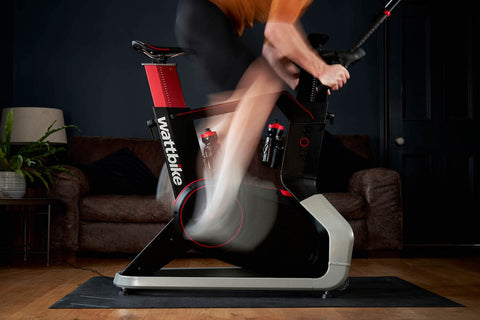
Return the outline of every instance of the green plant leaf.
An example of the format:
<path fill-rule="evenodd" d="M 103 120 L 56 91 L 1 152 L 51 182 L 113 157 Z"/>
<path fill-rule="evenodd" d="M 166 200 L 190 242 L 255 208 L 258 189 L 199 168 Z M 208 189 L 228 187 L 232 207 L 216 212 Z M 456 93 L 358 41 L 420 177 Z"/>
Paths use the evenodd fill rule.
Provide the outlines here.
<path fill-rule="evenodd" d="M 0 170 L 4 171 L 5 170 L 8 168 L 8 160 L 5 155 L 5 154 L 1 147 L 0 150 Z"/>
<path fill-rule="evenodd" d="M 63 172 L 75 177 L 77 177 L 77 175 L 75 173 L 61 165 L 53 165 L 49 167 L 52 171 L 61 172 Z"/>
<path fill-rule="evenodd" d="M 15 169 L 17 170 L 13 170 L 21 177 L 24 178 L 25 176 L 24 172 L 20 169 Z"/>
<path fill-rule="evenodd" d="M 29 158 L 26 158 L 24 161 L 24 163 L 27 164 L 25 165 L 29 167 L 36 164 L 36 162 Z"/>
<path fill-rule="evenodd" d="M 10 155 L 10 141 L 13 123 L 13 109 L 11 109 L 8 114 L 7 117 L 5 124 L 4 133 L 4 137 L 5 141 L 2 144 L 3 153 L 4 153 L 7 159 Z"/>
<path fill-rule="evenodd" d="M 19 154 L 12 156 L 8 161 L 8 165 L 6 169 L 7 170 L 11 171 L 15 171 L 22 168 L 23 164 L 23 156 L 20 154 Z"/>
<path fill-rule="evenodd" d="M 78 130 L 78 127 L 74 125 L 66 125 L 52 130 L 51 128 L 52 128 L 55 123 L 55 120 L 48 128 L 46 132 L 38 141 L 38 142 L 42 142 L 49 136 L 54 133 L 62 130 L 68 128 L 77 128 Z"/>
<path fill-rule="evenodd" d="M 32 168 L 28 168 L 24 169 L 24 172 L 28 172 L 29 173 L 38 179 L 43 183 L 47 190 L 49 190 L 49 185 L 47 181 L 41 173 L 36 170 Z"/>
<path fill-rule="evenodd" d="M 22 170 L 22 172 L 24 175 L 25 176 L 29 178 L 30 182 L 34 182 L 34 178 L 28 171 L 24 170 Z"/>

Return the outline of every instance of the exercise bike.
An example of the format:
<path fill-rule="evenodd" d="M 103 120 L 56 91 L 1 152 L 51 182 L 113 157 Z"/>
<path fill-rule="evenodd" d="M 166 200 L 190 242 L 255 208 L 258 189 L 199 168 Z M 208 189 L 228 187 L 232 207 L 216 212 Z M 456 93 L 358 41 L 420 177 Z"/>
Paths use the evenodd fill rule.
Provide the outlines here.
<path fill-rule="evenodd" d="M 166 165 L 175 198 L 173 218 L 131 262 L 125 269 L 117 273 L 113 282 L 124 293 L 132 289 L 206 289 L 261 290 L 311 290 L 328 291 L 347 287 L 354 237 L 352 228 L 342 216 L 317 189 L 317 178 L 323 135 L 326 124 L 333 116 L 327 112 L 327 88 L 302 69 L 295 99 L 289 92 L 282 92 L 276 104 L 289 121 L 280 173 L 283 189 L 275 189 L 243 183 L 233 206 L 233 228 L 221 241 L 203 242 L 192 237 L 186 228 L 192 216 L 195 207 L 215 181 L 197 177 L 195 162 L 200 151 L 197 134 L 193 122 L 207 116 L 224 114 L 235 110 L 236 101 L 197 109 L 190 109 L 186 107 L 175 64 L 167 63 L 169 59 L 194 52 L 185 48 L 156 46 L 133 40 L 132 47 L 152 60 L 144 64 L 154 104 L 154 125 L 158 130 L 158 135 L 162 143 Z M 400 0 L 389 2 L 381 14 L 350 50 L 342 52 L 321 49 L 328 39 L 325 35 L 311 35 L 308 39 L 327 63 L 340 63 L 347 68 L 366 55 L 360 45 L 383 23 Z M 163 268 L 172 261 L 192 249 L 236 266 L 229 268 Z M 242 240 L 263 213 L 261 203 L 271 203 L 276 209 L 274 222 L 262 231 L 262 237 L 254 247 L 238 251 L 236 244 Z"/>

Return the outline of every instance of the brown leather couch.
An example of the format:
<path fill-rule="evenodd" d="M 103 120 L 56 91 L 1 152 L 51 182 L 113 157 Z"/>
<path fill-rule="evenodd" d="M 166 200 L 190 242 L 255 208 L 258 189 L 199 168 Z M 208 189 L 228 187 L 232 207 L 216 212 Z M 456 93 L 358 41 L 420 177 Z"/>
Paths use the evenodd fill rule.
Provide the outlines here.
<path fill-rule="evenodd" d="M 75 252 L 126 253 L 137 253 L 162 229 L 172 216 L 169 204 L 156 201 L 153 194 L 136 195 L 132 194 L 91 194 L 94 187 L 81 164 L 85 165 L 101 159 L 117 150 L 127 147 L 145 164 L 155 177 L 159 176 L 164 160 L 159 141 L 140 139 L 97 137 L 73 136 L 69 144 L 68 149 L 70 168 L 76 176 L 60 173 L 55 178 L 55 188 L 51 191 L 51 195 L 60 198 L 63 205 L 52 217 L 52 249 Z M 355 237 L 354 250 L 359 251 L 396 251 L 402 248 L 402 212 L 400 178 L 395 171 L 385 168 L 372 168 L 354 172 L 349 179 L 345 191 L 324 193 L 326 197 L 348 221 L 352 226 Z M 336 135 L 341 143 L 356 154 L 364 158 L 371 158 L 371 145 L 367 135 Z M 265 168 L 260 163 L 260 156 L 256 155 L 249 169 L 250 175 L 272 180 L 279 188 L 278 169 Z"/>

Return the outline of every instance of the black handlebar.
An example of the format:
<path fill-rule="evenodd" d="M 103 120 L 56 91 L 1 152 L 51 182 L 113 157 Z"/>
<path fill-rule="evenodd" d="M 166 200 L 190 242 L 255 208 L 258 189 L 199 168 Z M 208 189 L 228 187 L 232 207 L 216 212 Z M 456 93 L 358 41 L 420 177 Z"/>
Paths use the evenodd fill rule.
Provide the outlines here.
<path fill-rule="evenodd" d="M 375 19 L 370 27 L 355 43 L 349 50 L 351 52 L 356 51 L 373 33 L 391 14 L 392 10 L 402 1 L 400 0 L 390 0 L 386 5 L 384 11 L 378 15 L 376 19 Z"/>
<path fill-rule="evenodd" d="M 360 47 L 386 19 L 390 16 L 391 12 L 402 0 L 390 0 L 385 7 L 383 12 L 376 18 L 370 27 L 355 43 L 349 50 L 345 51 L 323 50 L 318 50 L 319 55 L 329 64 L 340 64 L 347 68 L 351 67 L 356 62 L 362 59 L 367 53 Z M 297 92 L 297 100 L 304 102 L 308 102 L 323 101 L 326 96 L 328 88 L 319 81 L 303 70 L 300 72 L 300 83 L 305 83 L 305 85 L 300 85 L 296 88 Z M 318 48 L 326 43 L 328 39 L 328 36 L 321 34 L 310 34 L 308 38 L 313 48 Z"/>
<path fill-rule="evenodd" d="M 330 64 L 337 63 L 341 64 L 347 69 L 354 63 L 362 59 L 366 54 L 363 49 L 359 47 L 354 51 L 339 51 L 319 50 L 319 54 L 324 60 Z"/>
<path fill-rule="evenodd" d="M 383 12 L 375 19 L 369 29 L 364 33 L 362 35 L 348 51 L 333 51 L 319 50 L 320 55 L 328 64 L 338 63 L 347 68 L 364 57 L 366 55 L 365 51 L 360 47 L 391 14 L 391 12 L 402 0 L 390 0 L 386 5 Z M 315 48 L 319 47 L 327 42 L 328 36 L 321 34 L 312 34 L 308 37 L 312 46 Z"/>
<path fill-rule="evenodd" d="M 383 12 L 375 19 L 369 29 L 364 33 L 362 35 L 348 51 L 341 52 L 337 51 L 319 51 L 319 53 L 323 59 L 330 63 L 339 63 L 345 67 L 348 68 L 354 63 L 360 60 L 366 55 L 365 51 L 360 47 L 391 14 L 391 12 L 402 0 L 390 0 L 386 5 Z M 313 37 L 309 38 L 313 46 L 315 41 L 316 42 L 323 44 L 322 41 L 318 41 L 317 38 L 324 40 L 326 42 L 325 38 Z"/>

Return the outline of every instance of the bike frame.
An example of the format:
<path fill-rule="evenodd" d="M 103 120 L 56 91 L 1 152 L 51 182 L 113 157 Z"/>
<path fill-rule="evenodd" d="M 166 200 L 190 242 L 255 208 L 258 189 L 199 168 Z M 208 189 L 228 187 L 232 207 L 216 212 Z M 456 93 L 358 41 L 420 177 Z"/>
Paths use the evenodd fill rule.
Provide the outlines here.
<path fill-rule="evenodd" d="M 185 106 L 182 90 L 175 64 L 159 63 L 144 64 L 154 104 L 153 110 L 155 118 L 154 122 L 160 138 L 173 192 L 176 199 L 183 190 L 199 180 L 197 175 L 195 162 L 200 151 L 193 121 L 204 117 L 233 112 L 238 102 L 233 102 L 196 109 L 190 109 Z M 300 86 L 299 90 L 301 96 L 314 97 L 307 105 L 302 104 L 287 92 L 282 92 L 276 104 L 290 120 L 281 172 L 284 189 L 278 190 L 279 195 L 301 201 L 316 193 L 316 174 L 319 164 L 319 152 L 321 145 L 326 118 L 327 104 L 324 100 L 326 96 L 326 87 L 324 92 L 303 92 Z M 121 274 L 150 275 L 172 260 L 179 253 L 187 250 L 178 226 L 172 220 L 127 267 Z M 301 82 L 312 89 L 312 83 L 306 85 L 306 81 L 316 81 L 306 73 L 302 73 Z M 159 251 L 163 252 L 161 257 L 157 257 Z M 167 249 L 164 243 L 170 243 Z"/>
<path fill-rule="evenodd" d="M 194 159 L 196 159 L 200 150 L 194 126 L 193 120 L 215 115 L 233 112 L 238 102 L 232 102 L 193 110 L 186 107 L 175 64 L 151 63 L 144 64 L 154 104 L 154 122 L 158 130 L 158 135 L 162 142 L 163 150 L 171 183 L 175 197 L 189 184 L 198 179 L 195 169 Z M 298 97 L 308 97 L 309 101 L 302 104 L 285 91 L 281 93 L 276 105 L 286 116 L 289 120 L 289 128 L 286 143 L 286 149 L 281 171 L 282 180 L 286 189 L 300 201 L 316 192 L 316 176 L 319 164 L 319 151 L 321 147 L 327 114 L 326 92 L 306 92 L 303 88 L 315 88 L 312 84 L 317 80 L 305 73 L 302 73 Z"/>
<path fill-rule="evenodd" d="M 324 87 L 313 77 L 302 70 L 296 100 L 287 92 L 281 93 L 276 105 L 285 115 L 289 122 L 285 148 L 280 175 L 284 190 L 278 190 L 281 196 L 297 202 L 318 230 L 319 237 L 328 247 L 318 250 L 327 255 L 316 257 L 319 261 L 312 266 L 319 269 L 319 273 L 303 276 L 261 276 L 233 268 L 227 275 L 216 269 L 199 271 L 194 269 L 192 274 L 188 274 L 189 270 L 159 270 L 189 248 L 183 230 L 179 230 L 179 222 L 172 219 L 167 225 L 137 256 L 126 268 L 115 276 L 114 284 L 124 289 L 129 288 L 211 288 L 264 289 L 303 289 L 328 290 L 337 288 L 347 279 L 353 245 L 353 232 L 349 224 L 316 188 L 316 174 L 319 170 L 320 153 L 326 121 L 328 117 L 326 96 L 328 88 Z M 200 151 L 193 120 L 207 116 L 235 111 L 235 102 L 193 110 L 186 107 L 175 64 L 166 64 L 166 57 L 161 57 L 154 63 L 144 65 L 146 71 L 154 104 L 154 122 L 158 129 L 169 174 L 176 201 L 181 204 L 186 198 L 180 199 L 183 194 L 190 194 L 188 188 L 202 188 L 194 186 L 199 180 L 195 171 L 195 161 Z M 335 59 L 347 67 L 365 55 L 360 46 L 385 19 L 400 0 L 397 0 L 392 6 L 390 1 L 385 10 L 369 30 L 363 35 L 352 49 L 346 52 L 320 52 L 323 58 L 331 63 Z M 327 36 L 316 37 L 317 44 L 322 45 L 328 40 Z M 158 270 L 165 271 L 162 276 L 155 276 Z M 153 48 L 158 51 L 171 49 Z M 279 203 L 284 200 L 278 198 Z"/>

